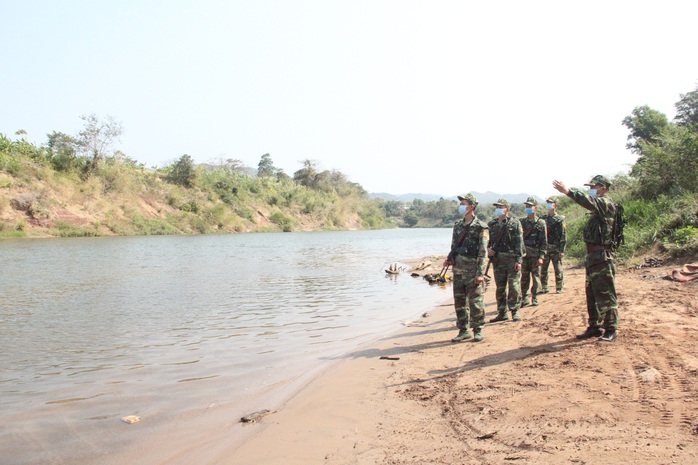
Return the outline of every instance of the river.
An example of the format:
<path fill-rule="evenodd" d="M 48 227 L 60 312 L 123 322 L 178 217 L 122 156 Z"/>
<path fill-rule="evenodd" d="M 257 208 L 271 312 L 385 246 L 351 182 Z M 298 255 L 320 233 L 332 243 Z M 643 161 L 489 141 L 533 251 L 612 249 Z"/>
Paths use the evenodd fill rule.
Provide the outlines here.
<path fill-rule="evenodd" d="M 195 447 L 210 428 L 229 429 L 244 414 L 264 408 L 273 408 L 332 363 L 359 346 L 396 331 L 404 320 L 414 319 L 449 298 L 451 289 L 434 286 L 405 272 L 393 277 L 383 271 L 392 263 L 445 254 L 450 244 L 450 229 L 397 229 L 366 231 L 60 239 L 5 239 L 0 242 L 0 439 L 0 449 L 10 464 L 116 464 L 131 456 L 131 463 L 170 463 L 168 457 L 148 454 L 148 445 L 165 438 L 184 449 Z M 138 424 L 128 424 L 121 420 L 129 415 L 141 418 Z"/>

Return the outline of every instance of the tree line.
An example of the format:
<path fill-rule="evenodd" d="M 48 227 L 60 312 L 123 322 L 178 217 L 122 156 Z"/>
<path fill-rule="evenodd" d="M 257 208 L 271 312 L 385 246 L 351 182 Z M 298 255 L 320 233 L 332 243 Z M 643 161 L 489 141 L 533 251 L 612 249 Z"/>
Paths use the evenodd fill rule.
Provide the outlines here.
<path fill-rule="evenodd" d="M 364 228 L 399 227 L 450 227 L 458 218 L 456 201 L 442 198 L 437 201 L 414 200 L 408 203 L 383 199 L 369 200 L 366 190 L 338 170 L 320 170 L 317 160 L 300 160 L 301 167 L 290 176 L 275 166 L 271 154 L 261 155 L 256 171 L 236 159 L 221 160 L 217 163 L 196 164 L 190 155 L 184 154 L 168 165 L 151 171 L 155 177 L 185 190 L 170 195 L 169 202 L 181 210 L 195 213 L 201 209 L 201 204 L 212 199 L 232 209 L 234 215 L 252 221 L 254 204 L 272 207 L 278 225 L 285 230 L 292 230 L 297 224 L 293 217 L 312 214 L 322 227 L 344 227 L 347 215 L 358 214 Z M 628 130 L 626 147 L 636 159 L 629 173 L 615 176 L 612 196 L 624 203 L 629 223 L 626 236 L 632 245 L 628 250 L 643 250 L 658 243 L 680 253 L 698 249 L 698 89 L 680 95 L 674 120 L 646 105 L 637 107 L 621 122 Z M 103 177 L 105 191 L 128 183 L 118 176 L 128 169 L 132 174 L 150 171 L 118 149 L 116 144 L 123 133 L 123 125 L 111 117 L 101 118 L 92 114 L 81 116 L 83 127 L 75 136 L 55 131 L 47 135 L 46 145 L 37 146 L 24 140 L 24 131 L 17 131 L 18 139 L 13 141 L 0 133 L 0 169 L 15 175 L 22 170 L 24 160 L 46 165 L 56 172 L 77 176 L 83 181 L 92 177 Z M 563 198 L 559 209 L 568 216 L 568 225 L 573 239 L 583 221 L 583 215 Z M 209 215 L 217 218 L 214 222 L 222 223 L 223 209 L 210 207 Z M 481 208 L 477 215 L 484 221 L 491 220 L 493 213 Z M 515 204 L 512 214 L 523 216 L 523 207 Z M 196 191 L 202 191 L 206 195 L 193 198 Z"/>

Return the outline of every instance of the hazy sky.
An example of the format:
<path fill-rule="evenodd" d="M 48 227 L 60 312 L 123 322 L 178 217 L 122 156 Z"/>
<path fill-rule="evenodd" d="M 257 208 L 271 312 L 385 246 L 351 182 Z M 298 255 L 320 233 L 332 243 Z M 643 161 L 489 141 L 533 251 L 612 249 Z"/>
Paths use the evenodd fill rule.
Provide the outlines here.
<path fill-rule="evenodd" d="M 648 105 L 673 119 L 680 94 L 696 90 L 698 83 L 695 20 L 698 16 L 698 1 L 518 1 L 254 0 L 236 1 L 132 0 L 70 1 L 0 0 L 0 132 L 14 139 L 16 130 L 26 130 L 30 141 L 42 145 L 53 130 L 75 135 L 82 126 L 81 114 L 112 115 L 125 129 L 117 148 L 148 166 L 163 166 L 188 153 L 198 162 L 235 158 L 256 169 L 262 154 L 269 153 L 276 167 L 292 175 L 306 158 L 318 161 L 320 169 L 337 169 L 370 192 L 439 194 L 449 196 L 470 191 L 525 192 L 543 196 L 556 193 L 550 185 L 554 178 L 579 187 L 596 173 L 612 175 L 627 170 L 636 158 L 624 148 L 628 131 L 620 122 L 637 106 Z"/>

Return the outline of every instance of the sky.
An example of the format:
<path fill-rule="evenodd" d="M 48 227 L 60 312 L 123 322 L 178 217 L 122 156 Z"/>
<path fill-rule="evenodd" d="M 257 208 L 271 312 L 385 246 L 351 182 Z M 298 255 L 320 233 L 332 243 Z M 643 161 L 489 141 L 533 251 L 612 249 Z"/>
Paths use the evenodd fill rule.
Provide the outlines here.
<path fill-rule="evenodd" d="M 124 132 L 114 147 L 147 166 L 166 166 L 187 153 L 199 164 L 235 158 L 256 169 L 262 155 L 268 153 L 276 167 L 291 175 L 310 159 L 322 170 L 337 170 L 369 192 L 438 194 L 448 197 L 469 192 L 526 193 L 543 197 L 557 193 L 550 185 L 555 178 L 579 188 L 595 174 L 613 175 L 628 171 L 636 157 L 625 148 L 628 131 L 621 123 L 638 106 L 647 105 L 673 119 L 680 95 L 698 89 L 698 65 L 695 36 L 696 0 L 539 1 L 281 0 L 84 0 L 0 0 L 0 133 L 16 140 L 19 129 L 27 132 L 26 139 L 40 146 L 54 130 L 75 136 L 83 126 L 82 114 L 120 121 Z"/>

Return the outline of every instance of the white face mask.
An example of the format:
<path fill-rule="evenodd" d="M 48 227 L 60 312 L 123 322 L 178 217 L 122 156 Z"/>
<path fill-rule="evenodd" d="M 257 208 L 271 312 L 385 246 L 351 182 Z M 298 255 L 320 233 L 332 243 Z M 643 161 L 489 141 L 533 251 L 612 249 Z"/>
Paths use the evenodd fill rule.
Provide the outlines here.
<path fill-rule="evenodd" d="M 596 198 L 597 196 L 597 189 L 589 189 L 588 193 L 591 198 Z"/>
<path fill-rule="evenodd" d="M 458 213 L 461 215 L 465 215 L 467 211 L 467 206 L 463 204 L 460 204 L 458 207 Z"/>
<path fill-rule="evenodd" d="M 547 203 L 546 206 L 548 210 L 552 210 L 553 209 L 555 205 L 551 203 Z"/>
<path fill-rule="evenodd" d="M 506 211 L 502 208 L 496 208 L 495 211 L 495 215 L 499 217 L 503 216 L 505 212 Z"/>

